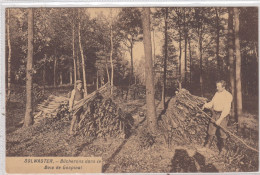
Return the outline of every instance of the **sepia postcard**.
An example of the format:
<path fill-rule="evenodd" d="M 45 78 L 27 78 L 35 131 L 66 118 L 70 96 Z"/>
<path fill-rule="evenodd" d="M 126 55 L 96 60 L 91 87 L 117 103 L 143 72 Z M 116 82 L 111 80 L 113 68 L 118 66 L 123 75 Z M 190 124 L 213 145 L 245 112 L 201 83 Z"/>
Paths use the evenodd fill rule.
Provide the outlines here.
<path fill-rule="evenodd" d="M 4 47 L 3 63 L 5 107 L 4 116 L 5 120 L 5 165 L 4 172 L 8 174 L 30 174 L 45 173 L 49 174 L 82 173 L 229 173 L 259 172 L 259 27 L 259 4 L 254 6 L 178 6 L 102 7 L 88 7 L 46 6 L 33 7 L 5 6 L 4 11 L 4 25 L 3 29 Z"/>

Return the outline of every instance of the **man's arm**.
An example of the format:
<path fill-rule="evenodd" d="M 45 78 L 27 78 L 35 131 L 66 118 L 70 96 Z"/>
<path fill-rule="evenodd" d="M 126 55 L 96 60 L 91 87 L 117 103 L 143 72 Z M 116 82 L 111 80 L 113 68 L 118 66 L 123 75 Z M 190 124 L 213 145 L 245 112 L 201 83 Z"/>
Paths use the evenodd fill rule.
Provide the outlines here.
<path fill-rule="evenodd" d="M 75 91 L 73 88 L 69 102 L 69 111 L 71 112 L 74 104 L 75 92 Z"/>
<path fill-rule="evenodd" d="M 215 94 L 210 102 L 204 104 L 202 108 L 202 110 L 205 108 L 209 109 L 213 107 L 213 104 L 216 94 Z"/>

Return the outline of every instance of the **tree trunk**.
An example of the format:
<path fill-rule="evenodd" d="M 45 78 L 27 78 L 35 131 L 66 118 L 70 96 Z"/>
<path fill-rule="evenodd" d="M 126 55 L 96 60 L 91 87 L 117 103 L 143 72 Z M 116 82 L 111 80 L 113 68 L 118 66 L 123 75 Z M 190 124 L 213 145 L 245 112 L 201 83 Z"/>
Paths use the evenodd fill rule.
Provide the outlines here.
<path fill-rule="evenodd" d="M 165 109 L 165 100 L 166 84 L 166 78 L 167 66 L 168 48 L 168 38 L 167 34 L 168 35 L 167 31 L 168 27 L 168 9 L 166 6 L 165 17 L 165 43 L 164 47 L 165 51 L 164 64 L 163 79 L 162 95 L 161 104 L 162 102 L 162 108 Z"/>
<path fill-rule="evenodd" d="M 217 74 L 217 78 L 220 79 L 222 74 L 221 61 L 219 57 L 219 43 L 220 31 L 219 20 L 219 16 L 217 8 L 215 8 L 216 20 L 216 55 L 218 70 Z"/>
<path fill-rule="evenodd" d="M 189 47 L 190 61 L 189 59 L 190 63 L 190 87 L 192 87 L 192 54 L 191 50 L 190 39 L 189 40 Z"/>
<path fill-rule="evenodd" d="M 239 10 L 238 8 L 234 8 L 234 20 L 235 24 L 234 28 L 235 32 L 235 45 L 236 63 L 236 101 L 237 101 L 236 105 L 237 115 L 237 119 L 240 125 L 239 118 L 242 113 L 242 97 L 241 80 L 241 58 L 240 47 L 239 30 Z"/>
<path fill-rule="evenodd" d="M 235 117 L 235 104 L 236 100 L 235 89 L 235 76 L 234 72 L 235 68 L 234 55 L 234 39 L 233 22 L 233 12 L 234 12 L 232 7 L 229 7 L 228 10 L 229 17 L 228 18 L 228 47 L 229 65 L 229 77 L 231 88 L 231 92 L 233 96 L 233 99 L 231 111 L 231 116 Z"/>
<path fill-rule="evenodd" d="M 153 68 L 156 60 L 156 52 L 155 39 L 155 27 L 153 30 Z"/>
<path fill-rule="evenodd" d="M 84 94 L 86 97 L 87 93 L 87 88 L 86 75 L 85 66 L 85 62 L 83 50 L 81 40 L 81 24 L 79 20 L 78 29 L 79 45 L 81 54 L 82 64 L 83 79 L 83 83 L 85 92 Z M 79 12 L 78 14 L 80 14 Z M 79 65 L 78 66 L 79 68 Z"/>
<path fill-rule="evenodd" d="M 111 47 L 110 52 L 110 56 L 111 70 L 111 96 L 113 93 L 113 82 L 114 74 L 113 61 L 113 57 L 112 59 L 113 53 L 113 33 L 112 24 L 112 20 L 111 18 L 110 31 L 110 43 Z M 133 57 L 131 60 L 132 65 L 133 67 L 133 60 L 132 62 Z M 133 72 L 133 68 L 132 66 L 132 70 Z M 132 55 L 131 56 L 132 58 Z"/>
<path fill-rule="evenodd" d="M 106 65 L 107 79 L 107 80 L 110 84 L 111 80 L 110 82 L 110 76 L 108 68 L 108 67 L 107 63 L 108 65 L 107 57 L 105 57 Z"/>
<path fill-rule="evenodd" d="M 28 10 L 28 48 L 27 59 L 26 78 L 26 109 L 24 121 L 24 127 L 27 127 L 33 124 L 32 105 L 32 79 L 33 74 L 32 70 L 33 62 L 33 40 L 34 34 L 33 30 L 34 24 L 33 9 L 31 8 L 29 9 Z"/>
<path fill-rule="evenodd" d="M 70 73 L 70 84 L 74 83 L 73 82 L 73 73 L 72 66 L 70 66 L 70 71 L 69 69 Z"/>
<path fill-rule="evenodd" d="M 56 84 L 57 83 L 57 80 L 56 79 L 57 58 L 56 58 L 56 54 L 55 54 L 55 56 L 54 56 L 54 74 L 53 74 L 54 87 L 56 87 L 58 85 Z M 56 53 L 56 52 L 55 52 Z"/>
<path fill-rule="evenodd" d="M 182 76 L 181 78 L 182 73 L 181 70 L 182 64 L 181 64 L 182 50 L 181 41 L 182 37 L 181 39 L 181 32 L 179 28 L 179 52 L 180 50 L 179 55 L 179 71 L 180 81 L 182 81 Z"/>
<path fill-rule="evenodd" d="M 76 59 L 75 56 L 75 24 L 73 19 L 72 29 L 72 50 L 73 54 L 72 52 L 74 67 L 74 88 L 76 87 L 77 73 Z M 74 13 L 75 13 L 73 8 L 73 17 L 74 19 Z"/>
<path fill-rule="evenodd" d="M 7 22 L 6 26 L 7 30 L 7 34 L 8 50 L 8 69 L 7 67 L 8 72 L 7 83 L 8 81 L 7 86 L 7 90 L 8 88 L 7 95 L 7 103 L 10 99 L 11 89 L 11 46 L 10 31 L 10 8 L 7 8 Z"/>
<path fill-rule="evenodd" d="M 74 87 L 76 87 L 77 74 L 76 69 L 76 64 L 75 55 L 74 57 L 74 61 L 73 59 L 74 67 Z"/>
<path fill-rule="evenodd" d="M 99 73 L 97 69 L 96 78 L 96 88 L 98 91 L 99 85 L 99 80 L 98 78 L 99 74 L 98 76 Z"/>
<path fill-rule="evenodd" d="M 150 23 L 150 8 L 143 8 L 142 17 L 143 34 L 144 42 L 145 63 L 146 86 L 146 100 L 147 116 L 147 120 L 149 129 L 153 134 L 157 129 L 157 120 L 156 115 L 155 100 L 154 95 L 155 95 L 153 74 L 152 61 L 152 46 L 151 42 Z"/>
<path fill-rule="evenodd" d="M 186 21 L 186 10 L 184 7 L 184 30 L 185 44 L 185 56 L 184 60 L 185 58 L 185 63 L 184 67 L 185 71 L 184 78 L 184 85 L 186 85 L 187 79 L 187 46 L 188 32 L 187 34 L 188 30 L 187 32 Z"/>
<path fill-rule="evenodd" d="M 77 78 L 80 79 L 81 79 L 80 66 L 80 61 L 78 48 L 76 48 L 76 62 L 77 74 Z"/>
<path fill-rule="evenodd" d="M 199 49 L 200 63 L 200 67 L 199 65 L 200 69 L 200 88 L 201 96 L 202 96 L 204 95 L 203 90 L 203 69 L 202 54 L 202 35 L 201 31 L 202 32 L 200 28 L 199 31 Z"/>
<path fill-rule="evenodd" d="M 131 37 L 131 42 L 130 40 L 131 43 L 130 50 L 131 64 L 131 71 L 130 82 L 130 86 L 132 84 L 133 76 L 133 71 L 134 73 L 133 68 L 134 70 L 133 65 L 133 37 Z"/>
<path fill-rule="evenodd" d="M 63 83 L 63 80 L 62 71 L 60 71 L 59 76 L 60 81 L 60 85 L 64 84 Z"/>

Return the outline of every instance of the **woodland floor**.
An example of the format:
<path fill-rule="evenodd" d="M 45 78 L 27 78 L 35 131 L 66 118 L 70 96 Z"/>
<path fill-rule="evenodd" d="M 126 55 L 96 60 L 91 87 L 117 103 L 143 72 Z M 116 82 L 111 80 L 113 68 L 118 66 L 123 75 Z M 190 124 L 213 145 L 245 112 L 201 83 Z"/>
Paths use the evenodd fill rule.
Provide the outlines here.
<path fill-rule="evenodd" d="M 24 101 L 16 97 L 12 98 L 6 109 L 6 156 L 73 156 L 77 157 L 94 156 L 101 156 L 103 160 L 103 172 L 110 173 L 120 173 L 127 172 L 131 173 L 164 172 L 230 172 L 242 171 L 227 163 L 223 156 L 218 154 L 217 148 L 207 149 L 200 145 L 178 145 L 174 143 L 167 145 L 163 136 L 159 133 L 155 139 L 155 143 L 150 148 L 143 148 L 140 142 L 140 135 L 146 129 L 145 122 L 136 116 L 141 111 L 145 111 L 145 99 L 131 100 L 121 103 L 121 107 L 135 118 L 135 123 L 130 136 L 126 139 L 112 138 L 100 139 L 91 139 L 77 135 L 73 137 L 69 136 L 68 132 L 70 121 L 53 121 L 48 119 L 44 119 L 28 129 L 22 128 L 22 122 L 25 110 L 25 105 Z M 257 113 L 258 103 L 256 98 L 256 101 L 248 100 L 249 110 L 246 110 L 245 117 L 253 117 L 258 124 L 258 117 Z M 68 90 L 62 91 L 54 91 L 59 95 L 66 95 Z M 157 110 L 158 116 L 162 111 L 159 106 L 159 101 L 156 101 Z M 50 95 L 51 90 L 46 95 Z"/>

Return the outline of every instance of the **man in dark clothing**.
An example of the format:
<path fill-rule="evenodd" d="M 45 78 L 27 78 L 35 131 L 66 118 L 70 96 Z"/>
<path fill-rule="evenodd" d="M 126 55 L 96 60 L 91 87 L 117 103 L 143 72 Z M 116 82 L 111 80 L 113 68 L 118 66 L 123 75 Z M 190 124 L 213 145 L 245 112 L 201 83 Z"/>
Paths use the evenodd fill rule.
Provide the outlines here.
<path fill-rule="evenodd" d="M 79 101 L 84 98 L 84 90 L 82 88 L 82 82 L 81 80 L 77 80 L 76 83 L 76 88 L 72 90 L 71 96 L 69 102 L 69 112 L 72 112 L 74 104 L 78 102 Z M 81 107 L 78 111 L 73 113 L 70 129 L 70 135 L 74 135 L 74 130 L 73 132 L 74 126 L 77 120 L 79 120 L 80 116 L 83 112 L 83 108 Z"/>

